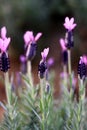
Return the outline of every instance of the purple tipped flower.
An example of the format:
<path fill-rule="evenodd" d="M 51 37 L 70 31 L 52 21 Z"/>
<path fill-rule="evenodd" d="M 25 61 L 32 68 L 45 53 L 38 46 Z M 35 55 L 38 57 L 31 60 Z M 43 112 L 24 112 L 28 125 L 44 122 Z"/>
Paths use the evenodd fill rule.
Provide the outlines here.
<path fill-rule="evenodd" d="M 86 76 L 86 65 L 83 57 L 81 55 L 80 60 L 78 66 L 78 74 L 80 78 L 80 79 L 84 79 Z"/>
<path fill-rule="evenodd" d="M 42 53 L 41 51 L 42 60 L 45 61 L 49 52 L 49 48 L 45 48 L 43 51 Z"/>
<path fill-rule="evenodd" d="M 63 63 L 66 64 L 67 64 L 68 58 L 67 47 L 66 49 L 65 41 L 62 37 L 60 40 L 60 44 L 62 48 L 62 58 L 63 56 L 62 60 L 63 58 Z"/>
<path fill-rule="evenodd" d="M 34 38 L 34 36 L 32 31 L 27 31 L 24 35 L 24 39 L 26 52 L 26 56 L 28 60 L 32 60 L 35 56 L 36 55 L 37 43 L 36 43 L 38 40 L 42 35 L 42 33 L 38 33 Z"/>
<path fill-rule="evenodd" d="M 6 27 L 2 27 L 1 29 L 1 33 L 0 44 L 1 55 L 0 56 L 0 70 L 4 72 L 7 72 L 10 67 L 10 63 L 8 53 L 8 47 L 10 43 L 11 40 L 9 36 L 7 39 L 6 34 L 7 32 Z"/>
<path fill-rule="evenodd" d="M 67 31 L 65 37 L 65 42 L 67 49 L 69 49 L 74 46 L 73 33 L 72 32 L 74 28 L 75 28 L 77 24 L 75 23 L 74 22 L 74 18 L 71 18 L 70 21 L 68 17 L 65 18 L 65 23 L 63 24 L 65 28 Z"/>
<path fill-rule="evenodd" d="M 40 78 L 44 78 L 47 71 L 45 70 L 47 70 L 47 66 L 46 59 L 49 52 L 49 48 L 46 48 L 46 50 L 45 48 L 43 52 L 41 52 L 42 59 L 39 64 L 38 69 L 39 74 Z"/>

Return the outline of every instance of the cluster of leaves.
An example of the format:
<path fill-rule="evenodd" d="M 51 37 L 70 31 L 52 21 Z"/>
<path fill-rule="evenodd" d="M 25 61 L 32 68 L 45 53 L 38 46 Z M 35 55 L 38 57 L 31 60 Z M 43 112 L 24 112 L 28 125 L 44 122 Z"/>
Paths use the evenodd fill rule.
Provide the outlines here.
<path fill-rule="evenodd" d="M 53 79 L 50 79 L 50 86 L 49 91 L 46 91 L 46 83 L 44 79 L 37 85 L 36 86 L 32 85 L 31 84 L 31 83 L 27 76 L 23 75 L 21 75 L 24 83 L 20 92 L 19 96 L 17 96 L 13 91 L 12 97 L 13 99 L 11 104 L 9 107 L 9 104 L 5 105 L 1 103 L 1 105 L 5 110 L 4 116 L 3 120 L 0 125 L 0 130 L 61 130 L 78 130 L 82 129 L 83 130 L 87 128 L 86 125 L 86 110 L 87 106 L 85 102 L 87 100 L 85 99 L 84 98 L 85 86 L 80 83 L 80 88 L 82 88 L 78 91 L 80 92 L 79 102 L 76 101 L 76 99 L 73 99 L 74 90 L 70 91 L 68 90 L 67 85 L 63 79 L 61 82 L 61 87 L 63 87 L 63 93 L 61 99 L 62 100 L 56 99 L 54 99 L 53 94 Z M 42 93 L 41 92 L 41 87 L 43 87 L 43 93 Z M 42 95 L 41 94 L 43 94 L 43 98 L 42 99 Z"/>

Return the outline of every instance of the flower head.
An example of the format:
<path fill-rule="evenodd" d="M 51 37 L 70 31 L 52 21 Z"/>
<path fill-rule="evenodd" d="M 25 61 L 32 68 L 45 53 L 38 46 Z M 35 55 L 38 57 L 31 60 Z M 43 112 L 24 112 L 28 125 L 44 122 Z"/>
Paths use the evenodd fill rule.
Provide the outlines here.
<path fill-rule="evenodd" d="M 2 27 L 1 29 L 1 33 L 0 44 L 0 49 L 1 53 L 0 58 L 0 70 L 4 72 L 7 72 L 10 67 L 10 62 L 8 54 L 8 50 L 7 52 L 9 44 L 11 40 L 9 36 L 7 39 L 6 34 L 7 32 L 6 27 Z"/>
<path fill-rule="evenodd" d="M 73 16 L 70 20 L 69 17 L 66 17 L 65 19 L 65 23 L 63 24 L 65 28 L 69 30 L 69 31 L 73 30 L 76 26 L 78 24 L 74 23 L 74 19 Z"/>
<path fill-rule="evenodd" d="M 84 61 L 84 59 L 81 55 L 78 66 L 78 74 L 81 80 L 82 79 L 86 77 L 86 65 Z"/>
<path fill-rule="evenodd" d="M 26 31 L 26 33 L 24 35 L 24 41 L 27 46 L 29 43 L 36 43 L 38 40 L 42 35 L 42 33 L 38 33 L 34 38 L 34 36 L 32 31 Z"/>
<path fill-rule="evenodd" d="M 46 48 L 42 51 L 44 52 L 41 52 L 42 59 L 43 61 L 47 59 L 46 58 L 49 52 L 49 48 Z"/>
<path fill-rule="evenodd" d="M 49 50 L 49 48 L 47 48 L 42 51 L 44 52 L 41 52 L 42 59 L 41 60 L 38 66 L 38 70 L 40 78 L 44 78 L 45 77 L 46 79 L 47 74 L 46 76 L 47 72 L 46 74 L 48 68 L 47 65 L 46 60 Z"/>
<path fill-rule="evenodd" d="M 35 56 L 36 55 L 37 45 L 36 43 L 39 38 L 41 37 L 42 33 L 38 33 L 34 38 L 34 36 L 32 31 L 27 31 L 24 35 L 24 39 L 25 45 L 26 55 L 27 59 L 31 61 Z"/>

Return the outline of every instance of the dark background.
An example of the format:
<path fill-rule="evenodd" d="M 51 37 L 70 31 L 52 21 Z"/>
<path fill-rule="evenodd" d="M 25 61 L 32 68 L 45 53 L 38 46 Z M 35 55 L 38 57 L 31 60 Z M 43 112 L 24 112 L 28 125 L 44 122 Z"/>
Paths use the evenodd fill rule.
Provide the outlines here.
<path fill-rule="evenodd" d="M 36 63 L 40 57 L 40 52 L 44 49 L 42 48 L 50 46 L 50 54 L 48 55 L 55 57 L 57 66 L 58 66 L 57 60 L 58 62 L 60 58 L 60 51 L 59 38 L 64 37 L 65 33 L 65 30 L 63 26 L 64 20 L 66 16 L 73 17 L 75 18 L 75 22 L 77 23 L 77 26 L 74 32 L 75 46 L 72 53 L 73 53 L 72 58 L 74 57 L 74 61 L 72 62 L 76 63 L 77 62 L 80 55 L 83 55 L 83 53 L 87 54 L 87 16 L 86 18 L 87 10 L 87 0 L 1 0 L 0 3 L 0 29 L 2 26 L 6 26 L 8 31 L 8 36 L 10 36 L 12 40 L 11 41 L 11 46 L 10 53 L 13 59 L 17 61 L 18 61 L 20 54 L 24 53 L 24 45 L 23 36 L 26 30 L 32 30 L 36 36 L 36 33 L 41 32 L 44 34 L 38 42 L 38 48 L 37 55 L 34 60 L 33 62 Z"/>

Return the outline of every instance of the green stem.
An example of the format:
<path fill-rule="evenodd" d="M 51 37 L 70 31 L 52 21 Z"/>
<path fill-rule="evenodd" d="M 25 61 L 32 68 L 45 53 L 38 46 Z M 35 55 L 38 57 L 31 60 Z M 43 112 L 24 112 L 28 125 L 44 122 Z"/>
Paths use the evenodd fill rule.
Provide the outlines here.
<path fill-rule="evenodd" d="M 71 74 L 71 52 L 69 48 L 68 50 L 68 70 L 70 76 Z"/>
<path fill-rule="evenodd" d="M 31 66 L 31 61 L 28 61 L 27 64 L 27 75 L 28 75 L 31 88 L 32 98 L 34 98 L 34 94 L 33 83 L 32 79 Z"/>
<path fill-rule="evenodd" d="M 72 88 L 72 79 L 71 66 L 71 51 L 72 50 L 68 49 L 68 71 L 69 75 L 70 87 L 70 92 Z"/>
<path fill-rule="evenodd" d="M 41 113 L 42 111 L 42 130 L 45 130 L 44 122 L 45 124 L 44 120 L 45 121 L 44 108 L 44 79 L 40 79 L 40 85 L 41 97 L 42 110 Z"/>
<path fill-rule="evenodd" d="M 67 66 L 65 65 L 63 66 L 64 78 L 64 83 L 67 88 Z"/>
<path fill-rule="evenodd" d="M 7 71 L 5 74 L 4 72 L 5 85 L 6 96 L 8 105 L 10 106 L 11 102 L 10 103 L 11 99 L 11 90 L 9 80 L 9 75 Z"/>

